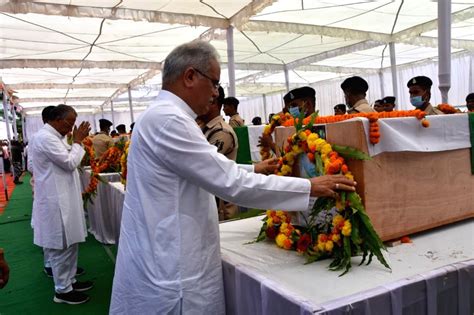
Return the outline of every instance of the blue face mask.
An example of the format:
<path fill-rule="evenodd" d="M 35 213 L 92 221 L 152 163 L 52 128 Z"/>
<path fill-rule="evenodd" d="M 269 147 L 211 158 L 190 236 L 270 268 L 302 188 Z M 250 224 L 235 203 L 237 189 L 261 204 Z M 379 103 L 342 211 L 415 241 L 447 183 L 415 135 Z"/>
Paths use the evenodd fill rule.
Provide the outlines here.
<path fill-rule="evenodd" d="M 296 107 L 290 107 L 289 110 L 290 114 L 294 117 L 299 117 L 300 115 L 299 107 L 295 106 Z"/>
<path fill-rule="evenodd" d="M 424 105 L 424 101 L 422 97 L 423 96 L 415 96 L 410 98 L 410 103 L 414 106 L 418 108 L 423 106 Z"/>

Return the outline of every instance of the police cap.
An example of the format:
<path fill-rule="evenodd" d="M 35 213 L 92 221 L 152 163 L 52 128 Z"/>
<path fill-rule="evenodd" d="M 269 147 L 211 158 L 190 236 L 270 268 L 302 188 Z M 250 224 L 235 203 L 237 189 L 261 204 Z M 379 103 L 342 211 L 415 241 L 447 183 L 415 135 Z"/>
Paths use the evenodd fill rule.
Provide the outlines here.
<path fill-rule="evenodd" d="M 368 88 L 368 83 L 362 78 L 358 76 L 354 76 L 344 80 L 342 84 L 341 83 L 341 88 L 344 92 L 348 92 L 352 94 L 362 94 L 367 92 Z"/>
<path fill-rule="evenodd" d="M 408 88 L 412 86 L 417 85 L 425 89 L 430 89 L 433 83 L 431 79 L 425 76 L 416 76 L 408 81 L 407 86 Z"/>

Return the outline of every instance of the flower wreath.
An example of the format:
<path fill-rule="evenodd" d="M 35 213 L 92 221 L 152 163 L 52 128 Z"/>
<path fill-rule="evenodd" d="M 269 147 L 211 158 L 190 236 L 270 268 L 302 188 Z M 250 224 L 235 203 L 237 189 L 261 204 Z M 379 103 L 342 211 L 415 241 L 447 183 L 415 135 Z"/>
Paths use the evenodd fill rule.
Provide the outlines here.
<path fill-rule="evenodd" d="M 343 275 L 351 269 L 351 257 L 362 254 L 362 260 L 360 264 L 364 263 L 368 257 L 367 264 L 370 264 L 374 255 L 385 267 L 390 268 L 383 255 L 382 251 L 385 247 L 372 225 L 359 196 L 356 192 L 340 192 L 336 198 L 319 197 L 306 219 L 306 226 L 300 227 L 292 225 L 289 213 L 279 210 L 267 210 L 261 229 L 256 241 L 262 241 L 268 238 L 275 241 L 278 247 L 289 250 L 295 250 L 304 255 L 309 263 L 326 258 L 332 258 L 332 262 L 329 266 L 331 270 L 344 270 Z M 366 154 L 353 148 L 331 145 L 312 130 L 313 123 L 317 120 L 314 113 L 306 124 L 295 122 L 296 133 L 288 138 L 284 156 L 279 157 L 277 175 L 286 176 L 292 176 L 296 161 L 303 158 L 308 160 L 313 167 L 308 174 L 312 177 L 329 174 L 342 174 L 348 178 L 354 179 L 345 162 L 346 158 L 361 159 L 371 159 Z M 272 123 L 266 127 L 265 132 L 269 132 L 273 126 L 284 124 L 289 119 L 288 115 L 280 116 L 273 116 Z"/>

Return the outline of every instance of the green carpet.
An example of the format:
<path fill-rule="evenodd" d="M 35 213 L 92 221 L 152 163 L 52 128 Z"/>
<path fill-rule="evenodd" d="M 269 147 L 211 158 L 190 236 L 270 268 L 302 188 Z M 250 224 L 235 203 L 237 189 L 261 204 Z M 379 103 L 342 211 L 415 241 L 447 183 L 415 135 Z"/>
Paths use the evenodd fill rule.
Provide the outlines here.
<path fill-rule="evenodd" d="M 54 287 L 52 279 L 45 276 L 43 272 L 43 255 L 41 249 L 33 244 L 33 234 L 30 224 L 32 200 L 31 189 L 29 183 L 29 177 L 25 176 L 23 185 L 16 186 L 8 205 L 0 219 L 0 247 L 5 248 L 5 255 L 10 267 L 10 280 L 6 287 L 0 291 L 0 315 L 17 314 L 108 314 L 114 267 L 112 260 L 105 251 L 103 246 L 95 240 L 93 236 L 89 235 L 86 243 L 81 243 L 79 248 L 79 264 L 87 272 L 77 280 L 92 280 L 95 284 L 94 288 L 86 293 L 92 298 L 87 303 L 79 305 L 73 305 L 57 304 L 52 301 L 54 293 Z M 115 253 L 116 249 L 112 247 L 110 252 Z"/>

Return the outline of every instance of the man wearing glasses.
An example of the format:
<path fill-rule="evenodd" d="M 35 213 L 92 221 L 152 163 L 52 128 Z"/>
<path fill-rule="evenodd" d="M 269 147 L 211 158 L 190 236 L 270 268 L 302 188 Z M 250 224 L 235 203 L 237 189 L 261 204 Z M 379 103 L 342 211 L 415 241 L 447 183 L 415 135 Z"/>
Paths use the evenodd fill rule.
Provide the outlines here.
<path fill-rule="evenodd" d="M 35 136 L 32 145 L 32 158 L 35 180 L 35 195 L 32 212 L 34 224 L 34 244 L 42 247 L 45 255 L 48 259 L 52 269 L 55 289 L 54 303 L 80 304 L 85 302 L 90 298 L 82 292 L 92 288 L 93 284 L 89 281 L 81 282 L 75 280 L 77 269 L 78 243 L 84 242 L 87 234 L 81 195 L 81 187 L 77 168 L 80 163 L 85 152 L 81 145 L 82 140 L 89 134 L 90 126 L 88 122 L 82 122 L 78 128 L 74 127 L 77 115 L 72 107 L 65 105 L 58 105 L 51 111 L 51 118 Z M 71 131 L 74 144 L 70 147 L 64 142 L 64 137 Z"/>
<path fill-rule="evenodd" d="M 336 188 L 353 191 L 355 183 L 342 176 L 322 176 L 311 180 L 253 173 L 248 170 L 259 171 L 251 165 L 245 169 L 217 152 L 217 148 L 208 142 L 195 120 L 197 116 L 206 114 L 217 95 L 220 75 L 219 57 L 214 47 L 203 41 L 195 41 L 176 47 L 166 58 L 163 69 L 163 87 L 155 102 L 137 120 L 129 151 L 127 185 L 124 203 L 120 236 L 110 309 L 110 314 L 225 314 L 222 270 L 220 252 L 218 218 L 214 195 L 230 202 L 253 208 L 268 209 L 306 210 L 311 205 L 310 196 L 334 196 Z"/>

